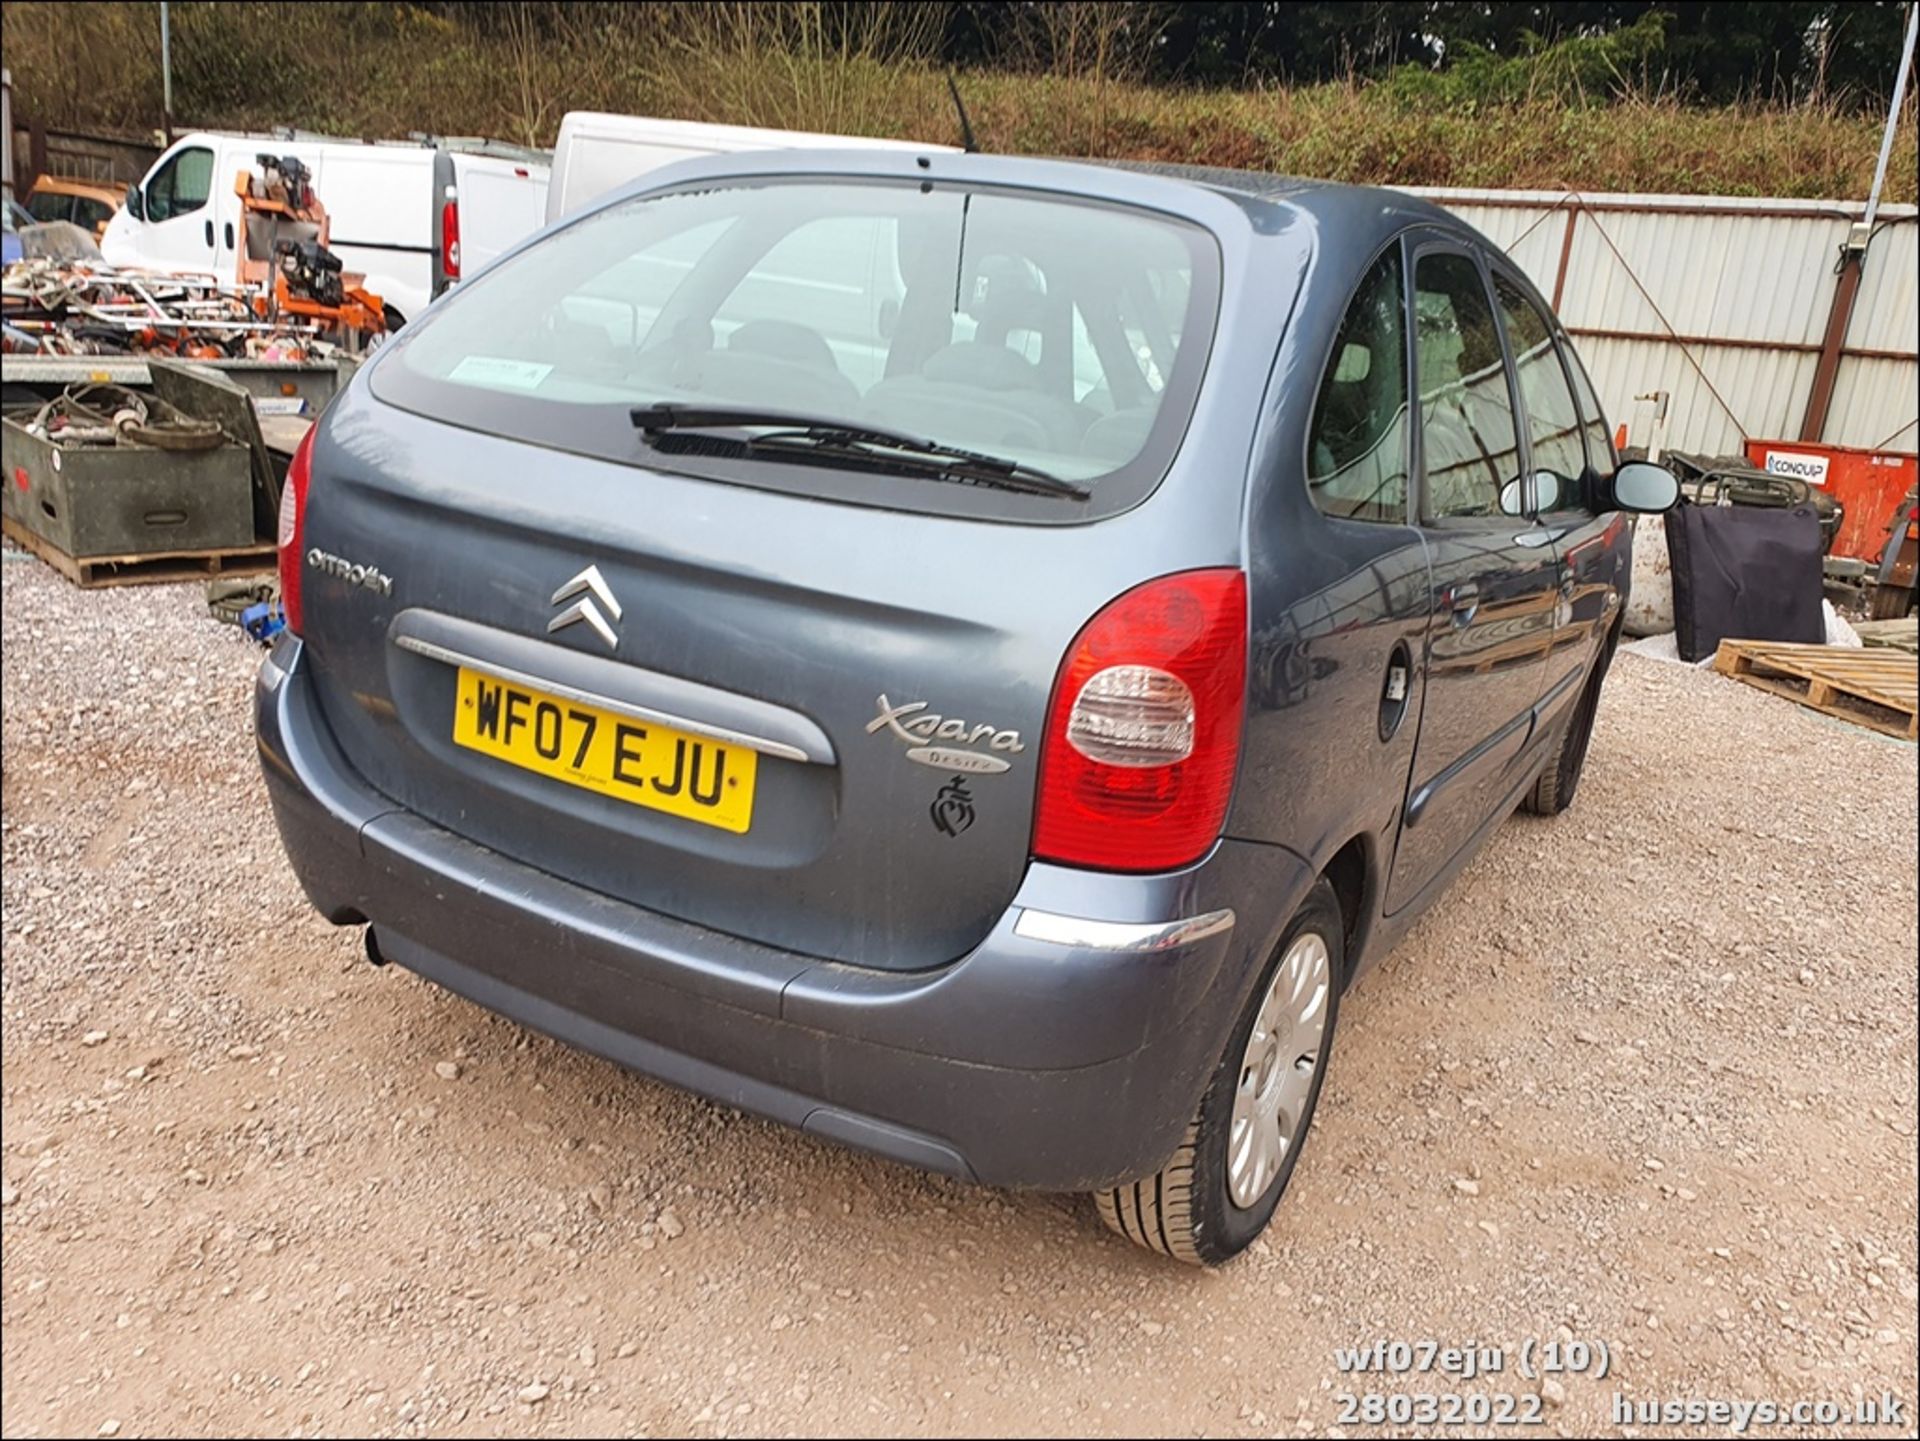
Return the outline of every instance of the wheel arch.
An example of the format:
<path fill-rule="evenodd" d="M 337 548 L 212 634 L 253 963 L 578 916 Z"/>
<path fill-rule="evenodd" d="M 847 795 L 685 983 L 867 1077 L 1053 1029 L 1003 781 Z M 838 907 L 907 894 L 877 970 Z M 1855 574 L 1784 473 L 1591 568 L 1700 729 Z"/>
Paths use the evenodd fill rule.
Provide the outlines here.
<path fill-rule="evenodd" d="M 1373 930 L 1373 921 L 1380 894 L 1380 868 L 1377 837 L 1363 830 L 1351 836 L 1331 854 L 1320 868 L 1319 876 L 1329 882 L 1338 900 L 1343 922 L 1343 960 L 1341 982 L 1343 989 L 1360 969 L 1360 959 Z"/>

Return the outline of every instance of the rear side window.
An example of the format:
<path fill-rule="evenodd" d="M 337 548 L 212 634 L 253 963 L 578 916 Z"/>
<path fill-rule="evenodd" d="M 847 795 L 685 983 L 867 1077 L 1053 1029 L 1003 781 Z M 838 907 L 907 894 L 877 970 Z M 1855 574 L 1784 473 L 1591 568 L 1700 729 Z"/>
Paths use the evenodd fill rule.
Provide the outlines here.
<path fill-rule="evenodd" d="M 39 192 L 29 196 L 26 205 L 27 210 L 36 222 L 46 223 L 69 220 L 71 212 L 72 200 L 69 196 L 47 192 Z"/>
<path fill-rule="evenodd" d="M 1405 305 L 1401 251 L 1397 244 L 1378 261 L 1361 284 L 1343 320 L 1318 395 L 1308 441 L 1307 481 L 1315 505 L 1326 514 L 1350 519 L 1401 522 L 1407 517 L 1407 379 Z"/>
<path fill-rule="evenodd" d="M 1602 409 L 1583 365 L 1565 332 L 1558 331 L 1558 342 L 1565 361 L 1565 367 L 1572 379 L 1583 420 L 1588 462 L 1600 474 L 1610 476 L 1616 467 L 1615 454 Z"/>
<path fill-rule="evenodd" d="M 1579 504 L 1581 479 L 1587 465 L 1581 417 L 1545 317 L 1508 277 L 1495 272 L 1494 284 L 1519 380 L 1519 388 L 1527 419 L 1539 511 L 1553 511 Z"/>
<path fill-rule="evenodd" d="M 1080 520 L 1135 502 L 1159 482 L 1184 432 L 1214 333 L 1220 287 L 1218 249 L 1205 230 L 1161 214 L 1043 194 L 811 178 L 723 183 L 629 200 L 589 216 L 462 287 L 401 337 L 371 380 L 382 399 L 473 429 L 591 455 L 728 481 L 908 508 Z M 643 444 L 628 418 L 633 407 L 657 404 L 776 411 L 822 425 L 870 426 L 1008 460 L 1092 487 L 1091 502 L 1063 511 L 1057 500 L 829 466 L 782 463 L 742 425 L 719 437 L 672 433 Z"/>
<path fill-rule="evenodd" d="M 1478 266 L 1464 254 L 1440 252 L 1421 255 L 1416 262 L 1415 318 L 1424 462 L 1423 512 L 1428 520 L 1499 515 L 1502 489 L 1519 475 L 1518 441 L 1500 338 Z"/>
<path fill-rule="evenodd" d="M 76 197 L 74 201 L 73 222 L 90 230 L 110 221 L 114 208 L 101 201 L 87 197 Z"/>
<path fill-rule="evenodd" d="M 206 204 L 211 191 L 213 151 L 203 148 L 191 148 L 180 152 L 165 162 L 148 183 L 146 189 L 146 211 L 148 221 L 160 222 L 199 210 Z"/>

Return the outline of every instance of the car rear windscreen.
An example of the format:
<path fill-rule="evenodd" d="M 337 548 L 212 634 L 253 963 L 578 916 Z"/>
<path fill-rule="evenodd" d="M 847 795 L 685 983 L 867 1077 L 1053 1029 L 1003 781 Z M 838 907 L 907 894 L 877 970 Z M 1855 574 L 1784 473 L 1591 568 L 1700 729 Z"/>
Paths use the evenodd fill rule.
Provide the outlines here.
<path fill-rule="evenodd" d="M 382 400 L 463 427 L 608 459 L 887 506 L 1075 520 L 1120 508 L 1147 494 L 1165 472 L 1185 430 L 1212 340 L 1219 293 L 1219 249 L 1206 230 L 1164 214 L 1059 195 L 921 183 L 811 178 L 728 182 L 635 198 L 590 215 L 469 282 L 402 335 L 371 381 Z M 965 487 L 775 462 L 695 444 L 644 443 L 629 419 L 634 407 L 657 405 L 764 410 L 886 430 L 1011 461 L 1091 488 L 1089 502 L 1010 494 L 965 496 Z"/>

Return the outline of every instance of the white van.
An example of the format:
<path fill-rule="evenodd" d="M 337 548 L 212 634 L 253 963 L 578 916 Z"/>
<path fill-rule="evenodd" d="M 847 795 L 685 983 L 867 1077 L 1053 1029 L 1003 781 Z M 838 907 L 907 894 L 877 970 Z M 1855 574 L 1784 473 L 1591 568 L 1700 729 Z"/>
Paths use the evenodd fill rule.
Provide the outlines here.
<path fill-rule="evenodd" d="M 446 287 L 541 226 L 550 168 L 547 153 L 482 141 L 418 139 L 404 142 L 363 143 L 301 134 L 283 136 L 198 132 L 183 136 L 164 152 L 109 223 L 100 248 L 109 264 L 181 273 L 209 273 L 229 282 L 235 277 L 240 209 L 235 187 L 240 172 L 257 170 L 260 155 L 294 156 L 311 169 L 313 189 L 330 217 L 330 246 L 348 271 L 364 274 L 366 288 L 384 299 L 391 326 L 411 319 Z"/>
<path fill-rule="evenodd" d="M 592 200 L 662 165 L 697 156 L 775 148 L 896 148 L 922 152 L 955 150 L 954 146 L 714 124 L 595 112 L 569 112 L 564 116 L 553 153 L 552 182 L 547 190 L 545 216 L 548 223 L 577 211 Z"/>

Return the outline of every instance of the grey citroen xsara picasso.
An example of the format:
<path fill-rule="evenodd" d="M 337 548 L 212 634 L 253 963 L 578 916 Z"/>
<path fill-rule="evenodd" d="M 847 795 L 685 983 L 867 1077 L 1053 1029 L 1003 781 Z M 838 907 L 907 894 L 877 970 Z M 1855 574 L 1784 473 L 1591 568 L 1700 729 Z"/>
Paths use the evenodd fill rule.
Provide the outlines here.
<path fill-rule="evenodd" d="M 1223 1261 L 1260 1233 L 1296 1163 L 1329 1056 L 1340 998 L 1517 804 L 1551 815 L 1572 799 L 1620 621 L 1634 510 L 1672 503 L 1666 472 L 1618 464 L 1591 384 L 1547 305 L 1494 245 L 1431 205 L 1404 195 L 1221 172 L 1151 172 L 972 155 L 797 152 L 694 162 L 663 171 L 517 250 L 429 311 L 366 366 L 296 457 L 282 503 L 282 581 L 290 625 L 260 674 L 257 735 L 279 828 L 307 895 L 333 923 L 367 925 L 367 952 L 629 1067 L 844 1143 L 986 1184 L 1092 1191 L 1107 1222 L 1136 1242 L 1191 1261 Z"/>

